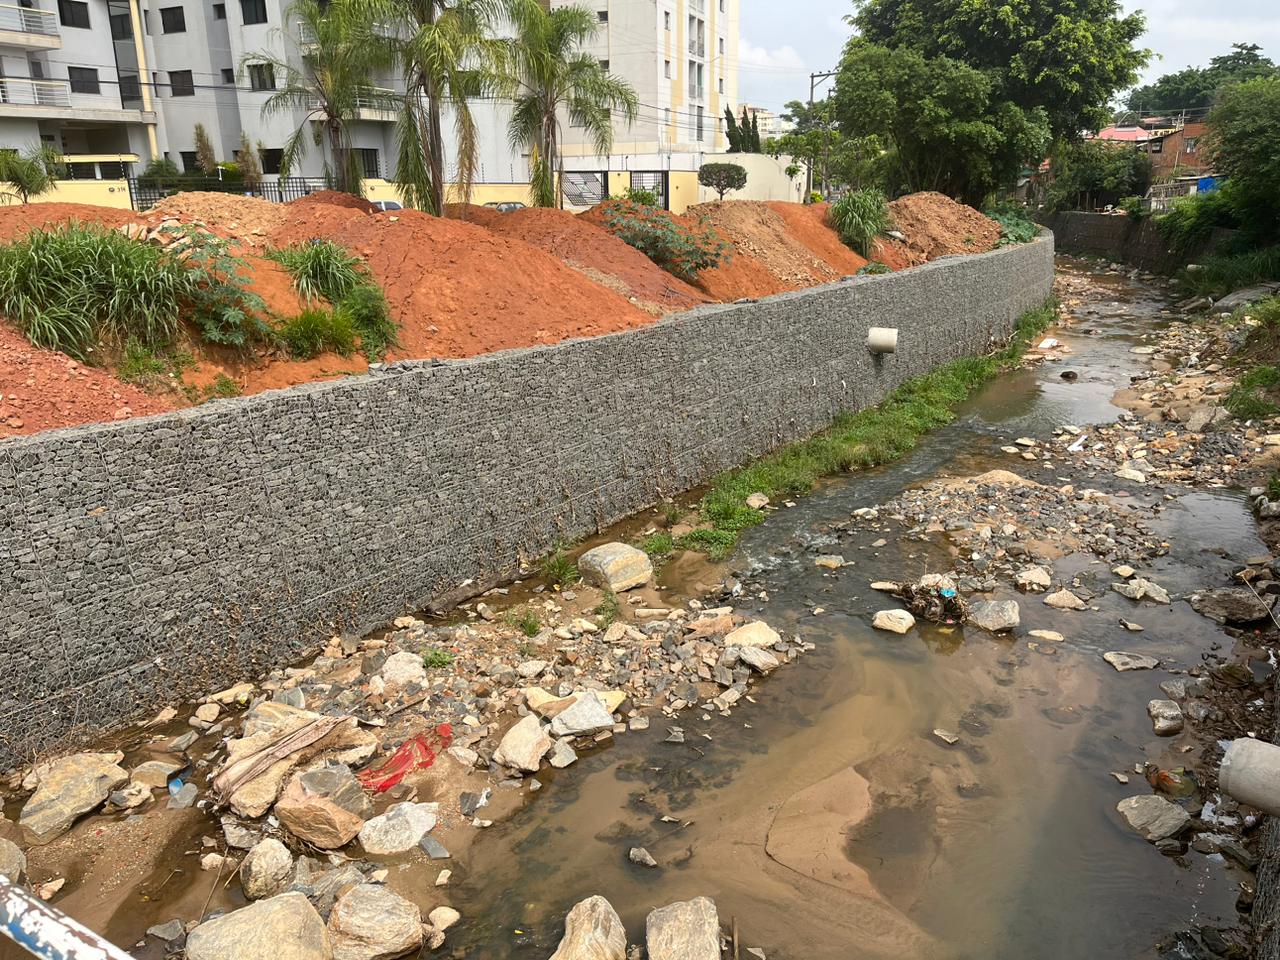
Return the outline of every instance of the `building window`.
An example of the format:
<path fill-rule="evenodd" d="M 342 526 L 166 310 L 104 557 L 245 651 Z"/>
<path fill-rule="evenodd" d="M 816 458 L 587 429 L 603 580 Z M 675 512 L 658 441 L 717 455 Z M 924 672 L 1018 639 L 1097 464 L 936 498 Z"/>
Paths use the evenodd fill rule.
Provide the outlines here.
<path fill-rule="evenodd" d="M 1192 137 L 1185 140 L 1186 150 L 1187 154 L 1192 154 L 1196 152 L 1198 142 L 1198 138 Z"/>
<path fill-rule="evenodd" d="M 1162 153 L 1163 147 L 1163 140 L 1155 140 L 1150 143 L 1149 148 L 1149 152 L 1153 154 Z"/>
<path fill-rule="evenodd" d="M 194 151 L 181 151 L 179 155 L 182 163 L 184 173 L 194 173 L 201 172 L 198 167 L 197 162 L 197 153 Z"/>
<path fill-rule="evenodd" d="M 121 73 L 119 77 L 119 90 L 123 109 L 140 109 L 142 105 L 141 98 L 140 80 L 138 75 Z"/>
<path fill-rule="evenodd" d="M 275 80 L 273 67 L 270 63 L 249 64 L 248 71 L 251 91 L 269 91 L 275 89 Z"/>
<path fill-rule="evenodd" d="M 722 37 L 718 39 L 718 52 L 723 55 L 725 52 L 725 39 Z"/>
<path fill-rule="evenodd" d="M 281 148 L 260 149 L 261 167 L 264 174 L 278 175 L 281 170 L 283 151 Z"/>
<path fill-rule="evenodd" d="M 101 94 L 97 68 L 69 67 L 68 74 L 71 92 L 87 94 Z"/>
<path fill-rule="evenodd" d="M 608 72 L 610 65 L 610 61 L 607 59 L 600 59 L 599 62 L 600 68 L 604 71 Z"/>
<path fill-rule="evenodd" d="M 725 93 L 725 82 L 723 78 L 718 79 L 718 91 L 721 95 Z"/>
<path fill-rule="evenodd" d="M 227 17 L 225 3 L 215 3 L 213 6 L 213 12 L 216 20 L 225 20 Z"/>
<path fill-rule="evenodd" d="M 60 21 L 63 26 L 90 29 L 89 4 L 83 0 L 59 0 L 58 5 Z"/>
<path fill-rule="evenodd" d="M 670 79 L 672 75 L 672 69 L 670 60 L 664 60 L 664 77 Z"/>
<path fill-rule="evenodd" d="M 671 122 L 671 108 L 667 107 L 668 108 L 664 108 L 664 124 L 669 126 Z"/>
<path fill-rule="evenodd" d="M 235 84 L 235 73 L 233 68 L 221 68 L 222 83 L 227 84 Z"/>
<path fill-rule="evenodd" d="M 379 150 L 375 148 L 356 148 L 364 179 L 376 179 L 381 177 L 381 170 Z"/>
<path fill-rule="evenodd" d="M 193 74 L 191 70 L 184 70 L 180 71 L 168 71 L 171 96 L 176 97 L 194 96 L 194 89 Z"/>
<path fill-rule="evenodd" d="M 671 15 L 669 11 L 664 11 L 663 18 L 664 30 L 668 32 L 671 30 Z"/>
<path fill-rule="evenodd" d="M 266 0 L 240 0 L 242 20 L 245 25 L 268 23 Z"/>
<path fill-rule="evenodd" d="M 128 13 L 112 13 L 109 17 L 110 28 L 113 41 L 124 41 L 131 40 L 133 36 L 131 18 Z"/>
<path fill-rule="evenodd" d="M 186 32 L 185 17 L 183 7 L 170 7 L 160 8 L 162 33 L 166 34 Z"/>
<path fill-rule="evenodd" d="M 609 23 L 609 14 L 607 10 L 597 11 L 598 22 L 603 23 Z"/>

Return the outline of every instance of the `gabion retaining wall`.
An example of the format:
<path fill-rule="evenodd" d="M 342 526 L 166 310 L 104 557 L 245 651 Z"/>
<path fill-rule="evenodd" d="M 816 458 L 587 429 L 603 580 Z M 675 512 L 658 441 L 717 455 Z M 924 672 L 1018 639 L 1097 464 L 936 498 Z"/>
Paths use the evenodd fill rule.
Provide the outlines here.
<path fill-rule="evenodd" d="M 1216 228 L 1207 241 L 1192 250 L 1176 251 L 1165 239 L 1153 219 L 1135 221 L 1126 216 L 1074 211 L 1049 214 L 1038 219 L 1054 233 L 1057 251 L 1061 253 L 1097 255 L 1128 263 L 1156 273 L 1172 274 L 1190 262 L 1195 262 L 1227 245 L 1235 231 Z"/>
<path fill-rule="evenodd" d="M 625 333 L 457 361 L 405 363 L 365 376 L 309 385 L 123 422 L 62 430 L 0 442 L 0 770 L 131 721 L 163 704 L 302 657 L 335 633 L 365 631 L 458 588 L 465 580 L 507 575 L 563 538 L 578 537 L 829 423 L 838 412 L 872 406 L 901 381 L 1006 338 L 1015 317 L 1044 303 L 1051 291 L 1053 242 L 1047 235 L 1033 243 L 746 303 L 706 307 Z M 864 346 L 868 326 L 898 326 L 898 353 L 873 359 Z"/>

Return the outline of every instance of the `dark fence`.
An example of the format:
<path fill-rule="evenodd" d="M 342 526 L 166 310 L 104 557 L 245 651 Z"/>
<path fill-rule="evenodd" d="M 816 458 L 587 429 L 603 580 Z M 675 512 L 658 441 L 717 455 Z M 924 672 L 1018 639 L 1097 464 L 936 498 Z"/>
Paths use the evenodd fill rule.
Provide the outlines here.
<path fill-rule="evenodd" d="M 194 177 L 136 177 L 127 179 L 133 209 L 140 211 L 147 210 L 166 197 L 180 192 L 197 191 L 219 192 L 260 198 L 273 202 L 287 202 L 329 188 L 331 184 L 324 178 L 290 177 L 250 184 L 240 181 Z"/>

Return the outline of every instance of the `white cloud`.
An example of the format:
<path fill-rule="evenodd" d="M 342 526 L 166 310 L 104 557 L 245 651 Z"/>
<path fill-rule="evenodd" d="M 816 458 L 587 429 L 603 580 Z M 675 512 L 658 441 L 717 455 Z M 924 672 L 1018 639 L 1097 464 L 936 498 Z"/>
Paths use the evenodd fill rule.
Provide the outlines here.
<path fill-rule="evenodd" d="M 772 49 L 754 45 L 747 38 L 742 37 L 739 42 L 739 50 L 738 57 L 740 70 L 745 71 L 808 73 L 808 66 L 796 50 L 788 45 Z"/>

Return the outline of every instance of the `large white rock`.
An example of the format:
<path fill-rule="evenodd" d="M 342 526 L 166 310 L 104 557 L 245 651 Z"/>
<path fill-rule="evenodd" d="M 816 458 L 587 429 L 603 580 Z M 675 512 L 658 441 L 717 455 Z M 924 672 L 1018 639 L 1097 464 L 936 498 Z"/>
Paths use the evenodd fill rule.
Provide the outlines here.
<path fill-rule="evenodd" d="M 507 731 L 494 754 L 494 759 L 497 763 L 527 772 L 535 772 L 539 769 L 542 759 L 553 745 L 553 739 L 542 725 L 538 716 L 531 713 L 520 720 Z"/>
<path fill-rule="evenodd" d="M 740 648 L 739 654 L 741 661 L 762 674 L 766 674 L 780 666 L 780 660 L 770 651 L 762 647 L 749 646 Z"/>
<path fill-rule="evenodd" d="M 1053 593 L 1048 594 L 1044 599 L 1045 604 L 1056 609 L 1073 610 L 1082 610 L 1087 609 L 1087 604 L 1073 593 L 1065 589 L 1061 589 Z"/>
<path fill-rule="evenodd" d="M 422 656 L 411 652 L 398 652 L 388 657 L 384 663 L 380 672 L 381 677 L 387 684 L 405 686 L 409 684 L 422 681 L 426 676 L 426 670 Z"/>
<path fill-rule="evenodd" d="M 556 737 L 582 735 L 613 727 L 613 717 L 604 702 L 594 690 L 586 690 L 575 702 L 552 719 L 550 733 Z"/>
<path fill-rule="evenodd" d="M 1149 702 L 1147 710 L 1153 724 L 1153 731 L 1160 736 L 1171 736 L 1180 732 L 1183 728 L 1184 721 L 1181 709 L 1175 701 L 1167 699 L 1154 699 Z"/>
<path fill-rule="evenodd" d="M 1024 590 L 1035 591 L 1046 589 L 1051 586 L 1052 582 L 1050 571 L 1043 566 L 1031 565 L 1020 570 L 1015 577 L 1015 582 L 1018 587 Z"/>
<path fill-rule="evenodd" d="M 256 844 L 248 853 L 242 863 L 239 871 L 242 888 L 247 899 L 259 900 L 271 897 L 283 891 L 288 884 L 293 871 L 294 862 L 290 851 L 276 838 L 267 838 Z"/>
<path fill-rule="evenodd" d="M 915 619 L 911 613 L 905 610 L 897 609 L 887 609 L 876 612 L 873 619 L 872 626 L 876 629 L 902 634 L 907 633 L 915 624 Z"/>
<path fill-rule="evenodd" d="M 291 892 L 256 903 L 200 924 L 188 937 L 186 943 L 186 960 L 334 960 L 328 933 L 319 915 L 303 893 Z"/>
<path fill-rule="evenodd" d="M 19 822 L 25 840 L 31 845 L 44 845 L 69 830 L 78 817 L 95 809 L 106 800 L 111 791 L 128 781 L 129 775 L 119 764 L 123 754 L 83 753 L 67 757 L 38 767 L 34 773 L 38 786 L 21 811 Z"/>
<path fill-rule="evenodd" d="M 623 543 L 615 542 L 599 546 L 585 552 L 578 560 L 578 567 L 586 583 L 618 593 L 648 583 L 653 573 L 652 563 L 645 552 Z"/>
<path fill-rule="evenodd" d="M 437 823 L 439 803 L 417 803 L 405 802 L 393 805 L 384 813 L 365 822 L 358 835 L 361 845 L 366 853 L 373 855 L 386 855 L 399 853 L 413 849 Z"/>
<path fill-rule="evenodd" d="M 1103 654 L 1104 660 L 1111 665 L 1119 672 L 1126 672 L 1136 670 L 1153 669 L 1159 665 L 1159 660 L 1149 656 L 1121 651 L 1108 651 Z"/>
<path fill-rule="evenodd" d="M 677 902 L 650 912 L 646 921 L 647 960 L 721 960 L 720 934 L 717 910 L 714 903 L 708 898 L 700 897 L 689 901 Z"/>
<path fill-rule="evenodd" d="M 625 960 L 627 943 L 625 928 L 613 907 L 604 897 L 596 895 L 581 901 L 570 910 L 565 920 L 565 933 L 556 951 L 549 960 Z"/>
<path fill-rule="evenodd" d="M 760 646 L 767 647 L 778 643 L 781 639 L 778 633 L 766 623 L 762 621 L 752 621 L 730 632 L 724 637 L 725 646 Z"/>
<path fill-rule="evenodd" d="M 1012 629 L 1020 624 L 1020 611 L 1017 601 L 1009 600 L 1005 601 L 981 601 L 971 605 L 968 619 L 975 625 L 990 632 L 1004 632 Z"/>
<path fill-rule="evenodd" d="M 1130 827 L 1152 842 L 1174 836 L 1182 831 L 1191 820 L 1190 815 L 1179 805 L 1153 794 L 1125 798 L 1117 804 L 1117 810 L 1124 818 Z"/>
<path fill-rule="evenodd" d="M 382 885 L 361 884 L 352 888 L 336 901 L 330 914 L 328 928 L 334 960 L 390 960 L 419 949 L 423 940 L 423 929 L 420 910 L 416 905 Z"/>

